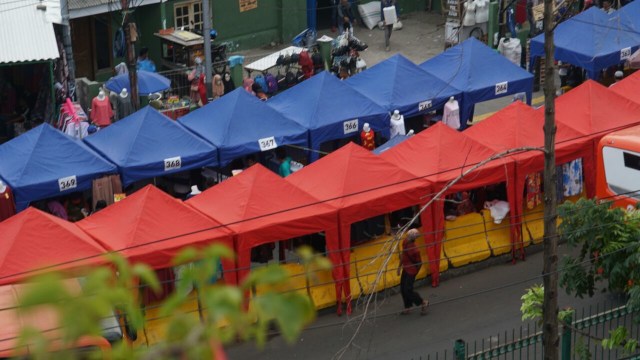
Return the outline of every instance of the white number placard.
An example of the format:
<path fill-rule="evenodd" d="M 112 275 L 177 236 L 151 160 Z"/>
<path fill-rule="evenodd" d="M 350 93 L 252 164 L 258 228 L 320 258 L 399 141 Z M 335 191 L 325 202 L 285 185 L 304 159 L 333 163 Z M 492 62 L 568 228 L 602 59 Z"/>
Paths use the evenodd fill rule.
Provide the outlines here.
<path fill-rule="evenodd" d="M 271 137 L 259 139 L 258 141 L 259 145 L 261 151 L 265 151 L 277 148 L 278 146 L 274 137 L 272 135 Z"/>
<path fill-rule="evenodd" d="M 182 157 L 179 156 L 175 157 L 164 159 L 164 171 L 169 171 L 177 169 L 180 169 L 182 164 L 181 162 L 181 158 Z"/>
<path fill-rule="evenodd" d="M 421 112 L 431 108 L 432 106 L 432 101 L 430 100 L 426 100 L 428 101 L 423 101 L 418 104 L 419 112 Z"/>
<path fill-rule="evenodd" d="M 60 192 L 66 191 L 72 189 L 77 188 L 77 179 L 75 175 L 71 176 L 70 176 L 58 179 L 58 183 Z"/>
<path fill-rule="evenodd" d="M 508 92 L 508 82 L 500 82 L 495 85 L 495 95 L 498 95 L 503 94 Z"/>
<path fill-rule="evenodd" d="M 628 48 L 621 49 L 620 52 L 620 59 L 623 60 L 628 60 L 631 56 L 631 47 L 626 47 Z"/>
<path fill-rule="evenodd" d="M 357 132 L 358 130 L 358 123 L 359 125 L 358 119 L 354 119 L 352 120 L 344 121 L 343 126 L 344 134 L 348 134 L 350 133 Z"/>

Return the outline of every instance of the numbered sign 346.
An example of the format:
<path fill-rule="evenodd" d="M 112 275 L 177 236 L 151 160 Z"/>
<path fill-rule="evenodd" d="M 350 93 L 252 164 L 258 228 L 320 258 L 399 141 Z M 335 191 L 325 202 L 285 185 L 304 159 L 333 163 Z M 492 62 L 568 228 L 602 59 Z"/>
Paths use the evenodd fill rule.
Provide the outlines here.
<path fill-rule="evenodd" d="M 164 171 L 169 171 L 179 169 L 181 168 L 181 158 L 182 157 L 179 156 L 175 157 L 164 159 Z"/>
<path fill-rule="evenodd" d="M 352 120 L 345 121 L 343 122 L 343 126 L 344 134 L 346 134 L 353 133 L 358 131 L 358 119 L 354 119 Z"/>
<path fill-rule="evenodd" d="M 61 192 L 76 188 L 77 188 L 77 179 L 75 175 L 71 176 L 70 176 L 58 179 L 59 191 Z"/>
<path fill-rule="evenodd" d="M 260 151 L 265 151 L 277 148 L 278 146 L 274 136 L 272 136 L 267 138 L 263 138 L 258 140 Z"/>

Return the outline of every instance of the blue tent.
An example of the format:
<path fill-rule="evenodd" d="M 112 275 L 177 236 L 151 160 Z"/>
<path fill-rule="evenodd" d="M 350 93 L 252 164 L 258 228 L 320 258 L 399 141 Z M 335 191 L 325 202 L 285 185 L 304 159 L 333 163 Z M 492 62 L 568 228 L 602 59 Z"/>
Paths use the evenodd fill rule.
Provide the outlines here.
<path fill-rule="evenodd" d="M 637 32 L 635 33 L 640 33 L 640 2 L 636 1 L 631 1 L 626 5 L 609 15 L 608 22 L 609 26 L 620 26 L 625 29 Z"/>
<path fill-rule="evenodd" d="M 379 155 L 397 145 L 410 138 L 410 136 L 408 135 L 396 135 L 388 141 L 380 146 L 374 149 L 373 152 L 374 154 Z"/>
<path fill-rule="evenodd" d="M 369 123 L 372 129 L 388 137 L 390 125 L 390 115 L 388 111 L 357 91 L 347 85 L 328 72 L 320 73 L 271 99 L 266 103 L 270 106 L 300 124 L 309 131 L 311 148 L 318 151 L 322 142 L 358 135 L 364 123 Z M 317 159 L 317 153 L 313 152 L 310 161 Z"/>
<path fill-rule="evenodd" d="M 90 189 L 92 185 L 92 180 L 106 174 L 112 174 L 117 172 L 116 166 L 107 161 L 79 140 L 73 139 L 47 124 L 43 124 L 1 145 L 0 146 L 0 176 L 14 191 L 18 211 L 25 209 L 30 202 L 84 190 Z"/>
<path fill-rule="evenodd" d="M 587 10 L 559 24 L 554 32 L 555 59 L 584 68 L 588 73 L 590 78 L 597 79 L 600 71 L 623 62 L 640 46 L 640 35 L 614 19 L 617 14 L 608 15 L 596 7 L 592 7 Z M 531 64 L 536 58 L 544 56 L 544 34 L 540 34 L 530 41 Z"/>
<path fill-rule="evenodd" d="M 284 145 L 293 145 L 308 146 L 308 132 L 306 128 L 283 115 L 248 93 L 241 87 L 228 94 L 182 117 L 178 121 L 187 128 L 212 144 L 218 147 L 220 166 L 225 166 L 233 160 L 252 153 L 269 150 Z"/>
<path fill-rule="evenodd" d="M 190 132 L 182 126 L 157 111 L 151 107 L 147 106 L 95 134 L 84 139 L 87 144 L 117 165 L 125 186 L 136 181 L 201 167 L 218 165 L 218 157 L 216 148 Z"/>
<path fill-rule="evenodd" d="M 373 100 L 391 112 L 397 109 L 406 117 L 412 117 L 436 109 L 442 108 L 447 100 L 452 96 L 461 101 L 461 91 L 451 86 L 446 82 L 435 76 L 423 70 L 401 54 L 397 54 L 378 64 L 348 79 L 346 83 Z"/>
<path fill-rule="evenodd" d="M 533 75 L 528 72 L 476 39 L 472 37 L 467 40 L 422 63 L 420 67 L 456 88 L 463 91 L 463 99 L 460 105 L 460 116 L 462 129 L 466 127 L 466 122 L 470 117 L 476 103 L 490 100 L 501 97 L 519 93 L 526 93 L 527 103 L 531 103 L 533 87 Z"/>

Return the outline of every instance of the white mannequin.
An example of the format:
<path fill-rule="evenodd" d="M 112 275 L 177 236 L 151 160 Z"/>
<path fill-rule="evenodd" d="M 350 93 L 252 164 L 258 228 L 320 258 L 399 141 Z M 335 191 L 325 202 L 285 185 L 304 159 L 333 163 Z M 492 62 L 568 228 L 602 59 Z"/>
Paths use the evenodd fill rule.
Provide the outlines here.
<path fill-rule="evenodd" d="M 488 21 L 489 14 L 489 10 L 488 6 L 489 4 L 489 0 L 474 0 L 474 4 L 476 5 L 475 14 L 475 22 L 481 24 L 479 23 L 484 23 Z"/>
<path fill-rule="evenodd" d="M 460 128 L 460 124 L 459 105 L 457 101 L 452 95 L 444 107 L 443 116 L 443 120 L 444 124 L 456 130 Z"/>
<path fill-rule="evenodd" d="M 4 193 L 6 191 L 7 187 L 1 179 L 0 181 L 0 193 Z"/>
<path fill-rule="evenodd" d="M 97 98 L 101 101 L 103 101 L 105 98 L 105 93 L 103 89 L 100 89 L 99 94 L 98 92 Z"/>
<path fill-rule="evenodd" d="M 363 131 L 367 133 L 371 132 L 370 131 L 370 125 L 368 123 L 364 123 L 363 127 Z"/>
<path fill-rule="evenodd" d="M 464 3 L 464 9 L 463 26 L 474 26 L 476 23 L 475 16 L 476 9 L 476 5 L 473 0 L 466 0 L 468 1 Z"/>
<path fill-rule="evenodd" d="M 391 117 L 391 127 L 390 134 L 391 138 L 392 138 L 397 135 L 405 135 L 406 133 L 404 118 L 399 112 L 399 110 L 395 110 L 392 116 Z"/>
<path fill-rule="evenodd" d="M 128 92 L 126 88 L 123 88 L 120 93 L 121 94 L 119 94 L 121 98 L 127 98 L 128 96 Z"/>

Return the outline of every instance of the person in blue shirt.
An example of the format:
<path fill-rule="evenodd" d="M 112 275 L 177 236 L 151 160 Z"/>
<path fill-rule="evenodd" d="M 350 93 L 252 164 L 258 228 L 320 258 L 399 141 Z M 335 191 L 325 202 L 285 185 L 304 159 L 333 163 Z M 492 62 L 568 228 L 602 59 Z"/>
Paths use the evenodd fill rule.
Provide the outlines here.
<path fill-rule="evenodd" d="M 137 70 L 142 70 L 152 72 L 156 72 L 156 67 L 153 61 L 148 58 L 148 48 L 144 47 L 139 51 L 139 56 L 137 60 Z"/>

